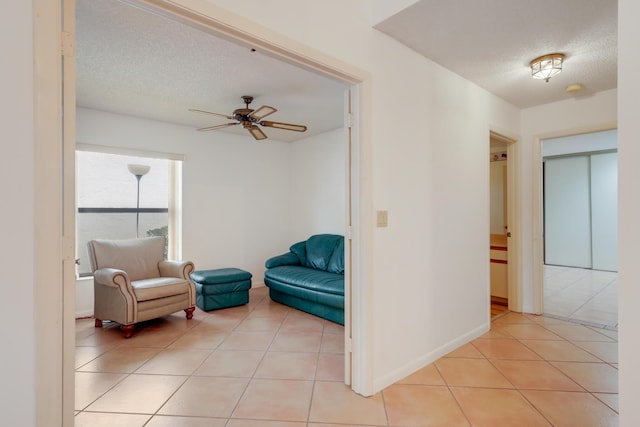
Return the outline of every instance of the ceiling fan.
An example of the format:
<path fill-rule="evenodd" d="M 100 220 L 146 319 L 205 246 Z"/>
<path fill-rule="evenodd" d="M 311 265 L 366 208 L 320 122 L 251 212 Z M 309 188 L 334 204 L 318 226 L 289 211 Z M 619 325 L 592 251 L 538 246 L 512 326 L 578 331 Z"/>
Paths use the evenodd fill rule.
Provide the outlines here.
<path fill-rule="evenodd" d="M 219 129 L 241 124 L 256 140 L 264 140 L 268 136 L 256 125 L 294 131 L 303 132 L 307 130 L 306 125 L 301 125 L 277 122 L 262 120 L 263 118 L 276 112 L 276 108 L 266 105 L 264 105 L 255 110 L 249 108 L 249 104 L 253 101 L 253 97 L 245 95 L 241 97 L 245 104 L 245 108 L 239 108 L 233 111 L 232 115 L 228 115 L 195 109 L 189 109 L 189 111 L 223 117 L 230 120 L 236 120 L 234 122 L 210 126 L 197 129 L 199 131 L 207 131 Z"/>

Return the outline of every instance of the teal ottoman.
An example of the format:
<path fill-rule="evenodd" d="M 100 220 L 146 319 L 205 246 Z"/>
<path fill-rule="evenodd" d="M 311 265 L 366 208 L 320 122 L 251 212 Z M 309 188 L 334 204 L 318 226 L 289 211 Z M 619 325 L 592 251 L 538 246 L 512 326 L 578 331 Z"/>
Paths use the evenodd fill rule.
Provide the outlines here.
<path fill-rule="evenodd" d="M 207 311 L 236 306 L 248 303 L 252 274 L 246 271 L 235 268 L 224 268 L 222 269 L 202 270 L 193 272 L 190 276 L 195 285 L 196 291 L 196 305 L 203 310 Z"/>

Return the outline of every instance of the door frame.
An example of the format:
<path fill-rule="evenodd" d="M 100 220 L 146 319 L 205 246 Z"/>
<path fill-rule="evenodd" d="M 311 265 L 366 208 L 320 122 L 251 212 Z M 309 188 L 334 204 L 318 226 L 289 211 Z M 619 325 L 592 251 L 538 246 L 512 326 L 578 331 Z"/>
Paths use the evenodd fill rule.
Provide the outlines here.
<path fill-rule="evenodd" d="M 519 154 L 519 148 L 518 139 L 506 133 L 498 131 L 490 130 L 489 134 L 490 138 L 496 139 L 507 144 L 507 221 L 508 231 L 512 234 L 508 239 L 507 264 L 508 268 L 507 279 L 508 309 L 512 311 L 522 312 L 522 298 L 520 274 L 522 261 L 519 248 L 520 242 L 520 221 L 519 208 L 520 204 L 518 186 L 518 175 L 516 165 L 516 160 Z"/>
<path fill-rule="evenodd" d="M 73 114 L 63 117 L 62 94 L 75 84 L 75 76 L 63 78 L 61 44 L 73 49 L 75 29 L 63 29 L 63 13 L 75 12 L 75 0 L 34 0 L 34 58 L 36 66 L 35 90 L 35 139 L 37 183 L 43 184 L 36 193 L 36 205 L 46 204 L 47 209 L 37 209 L 36 221 L 45 231 L 38 241 L 36 257 L 41 259 L 37 264 L 35 306 L 39 316 L 36 320 L 36 339 L 38 350 L 35 363 L 37 374 L 36 395 L 36 425 L 73 425 L 75 329 L 74 303 L 75 277 L 64 273 L 64 266 L 73 261 L 75 250 L 75 238 L 64 231 L 65 226 L 75 222 L 75 211 L 64 208 L 75 193 L 75 183 L 68 180 L 76 174 L 74 162 L 64 161 L 69 155 L 68 142 L 75 134 L 75 118 Z M 356 95 L 351 97 L 353 113 L 351 120 L 352 137 L 351 162 L 353 178 L 351 195 L 353 211 L 351 234 L 352 259 L 351 303 L 344 311 L 350 320 L 354 338 L 347 341 L 352 353 L 353 364 L 351 389 L 366 396 L 373 395 L 373 379 L 371 362 L 372 338 L 369 327 L 371 294 L 364 285 L 371 274 L 370 258 L 372 250 L 365 244 L 370 238 L 372 219 L 365 207 L 371 205 L 371 187 L 367 178 L 371 172 L 371 77 L 369 73 L 281 35 L 217 6 L 195 0 L 134 0 L 135 5 L 152 8 L 156 13 L 168 13 L 194 25 L 204 26 L 217 35 L 257 47 L 269 54 L 350 85 Z"/>
<path fill-rule="evenodd" d="M 362 208 L 368 190 L 364 185 L 363 165 L 369 157 L 364 129 L 365 100 L 369 95 L 369 74 L 359 69 L 274 33 L 239 16 L 231 14 L 213 5 L 195 4 L 195 0 L 122 0 L 125 2 L 205 31 L 215 36 L 226 38 L 240 45 L 258 49 L 263 53 L 284 61 L 339 81 L 349 86 L 349 95 L 344 102 L 345 111 L 349 112 L 349 119 L 345 126 L 348 131 L 349 161 L 345 166 L 351 179 L 348 183 L 351 209 L 347 211 L 349 227 L 344 232 L 349 241 L 346 246 L 349 250 L 349 267 L 345 269 L 345 292 L 348 296 L 345 300 L 345 383 L 358 393 L 367 396 L 373 394 L 372 370 L 368 366 L 371 339 L 365 326 L 366 313 L 370 305 L 364 284 L 367 271 L 364 267 L 366 259 L 363 240 L 366 219 Z M 250 32 L 240 28 L 251 28 Z"/>
<path fill-rule="evenodd" d="M 617 123 L 611 122 L 593 126 L 588 126 L 545 133 L 533 136 L 533 153 L 532 157 L 533 167 L 532 166 L 533 177 L 532 181 L 533 187 L 533 202 L 532 206 L 533 214 L 533 254 L 532 277 L 532 310 L 534 314 L 544 314 L 544 240 L 543 167 L 542 144 L 543 140 L 548 139 L 613 130 L 618 128 Z"/>

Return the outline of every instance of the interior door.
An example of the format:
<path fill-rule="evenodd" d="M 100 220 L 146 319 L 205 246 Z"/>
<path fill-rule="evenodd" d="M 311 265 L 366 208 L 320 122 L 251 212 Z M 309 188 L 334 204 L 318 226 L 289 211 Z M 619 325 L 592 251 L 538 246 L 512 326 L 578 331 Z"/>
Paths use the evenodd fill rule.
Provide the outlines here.
<path fill-rule="evenodd" d="M 591 196 L 592 202 L 591 206 L 592 220 L 592 267 L 599 270 L 618 271 L 618 233 L 617 210 L 617 152 L 591 155 Z"/>
<path fill-rule="evenodd" d="M 617 249 L 617 152 L 610 152 L 549 159 L 544 164 L 545 264 L 613 271 L 617 271 L 618 254 Z"/>
<path fill-rule="evenodd" d="M 589 186 L 590 164 L 589 155 L 557 158 L 544 160 L 544 254 L 545 264 L 591 268 L 591 247 L 590 190 Z"/>

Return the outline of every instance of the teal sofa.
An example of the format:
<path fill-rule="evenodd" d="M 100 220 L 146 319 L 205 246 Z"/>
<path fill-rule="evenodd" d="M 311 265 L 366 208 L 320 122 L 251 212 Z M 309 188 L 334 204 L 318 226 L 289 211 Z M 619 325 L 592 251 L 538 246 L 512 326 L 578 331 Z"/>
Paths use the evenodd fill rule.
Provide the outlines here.
<path fill-rule="evenodd" d="M 265 284 L 269 289 L 270 298 L 274 301 L 296 308 L 339 324 L 344 325 L 344 236 L 329 234 L 318 234 L 310 237 L 305 241 L 299 242 L 291 246 L 289 252 L 268 259 L 265 264 Z"/>

